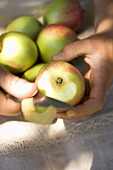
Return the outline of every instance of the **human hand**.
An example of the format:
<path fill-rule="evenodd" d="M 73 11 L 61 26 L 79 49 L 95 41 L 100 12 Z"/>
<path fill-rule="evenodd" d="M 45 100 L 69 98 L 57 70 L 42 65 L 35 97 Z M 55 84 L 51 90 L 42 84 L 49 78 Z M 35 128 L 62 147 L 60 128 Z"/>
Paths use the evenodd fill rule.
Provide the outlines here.
<path fill-rule="evenodd" d="M 0 64 L 0 88 L 1 86 L 0 93 L 0 115 L 14 116 L 20 114 L 21 112 L 21 104 L 12 100 L 9 96 L 8 94 L 12 95 L 18 98 L 20 98 L 22 99 L 26 97 L 30 97 L 37 93 L 37 87 L 34 83 L 30 83 L 25 80 L 18 77 L 14 75 L 9 72 L 3 67 Z"/>
<path fill-rule="evenodd" d="M 58 54 L 53 56 L 52 59 L 55 60 L 61 60 L 70 61 L 80 56 L 83 56 L 84 58 L 85 63 L 89 65 L 89 69 L 83 74 L 86 85 L 86 89 L 83 101 L 79 104 L 75 106 L 73 110 L 68 110 L 67 112 L 57 113 L 57 117 L 64 119 L 68 119 L 81 118 L 89 115 L 93 113 L 102 109 L 103 108 L 107 93 L 110 88 L 111 83 L 113 76 L 113 37 L 108 33 L 99 33 L 101 34 L 96 34 L 85 39 L 81 40 L 75 42 L 65 46 Z"/>

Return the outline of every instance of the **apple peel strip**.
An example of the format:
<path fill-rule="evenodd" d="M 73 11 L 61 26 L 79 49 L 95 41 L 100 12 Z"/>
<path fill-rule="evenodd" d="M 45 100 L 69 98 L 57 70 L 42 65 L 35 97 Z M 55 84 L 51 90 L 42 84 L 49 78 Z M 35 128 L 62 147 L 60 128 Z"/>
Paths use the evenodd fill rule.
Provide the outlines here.
<path fill-rule="evenodd" d="M 51 106 L 47 107 L 45 111 L 41 113 L 37 112 L 35 107 L 34 105 L 33 98 L 26 98 L 28 99 L 23 99 L 21 105 L 22 110 L 24 117 L 24 118 L 26 121 L 40 124 L 51 124 L 56 117 L 57 109 L 53 106 Z"/>

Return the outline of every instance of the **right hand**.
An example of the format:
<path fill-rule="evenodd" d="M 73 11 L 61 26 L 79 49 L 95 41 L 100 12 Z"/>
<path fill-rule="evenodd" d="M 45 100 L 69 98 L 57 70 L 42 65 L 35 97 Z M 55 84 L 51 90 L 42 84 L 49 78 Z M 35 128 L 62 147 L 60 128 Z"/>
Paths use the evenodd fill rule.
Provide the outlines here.
<path fill-rule="evenodd" d="M 75 106 L 73 110 L 69 110 L 65 113 L 58 113 L 57 116 L 58 118 L 67 119 L 73 119 L 85 117 L 102 109 L 104 105 L 107 93 L 109 91 L 111 84 L 113 76 L 113 42 L 112 35 L 113 37 L 112 31 L 108 32 L 94 35 L 85 39 L 77 41 L 67 45 L 57 54 L 52 57 L 53 60 L 59 60 L 70 61 L 80 56 L 83 56 L 84 58 L 85 63 L 87 63 L 89 67 L 89 70 L 87 70 L 84 76 L 84 78 L 86 81 L 86 87 L 85 96 L 88 99 L 84 101 Z"/>

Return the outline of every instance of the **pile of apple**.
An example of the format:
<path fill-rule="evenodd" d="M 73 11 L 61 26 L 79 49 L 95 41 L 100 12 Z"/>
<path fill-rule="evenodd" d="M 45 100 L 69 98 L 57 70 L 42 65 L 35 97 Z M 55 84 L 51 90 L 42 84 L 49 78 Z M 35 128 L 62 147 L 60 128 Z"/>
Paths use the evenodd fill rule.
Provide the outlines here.
<path fill-rule="evenodd" d="M 74 66 L 69 63 L 62 61 L 52 61 L 52 55 L 57 54 L 65 45 L 77 40 L 77 32 L 81 28 L 83 17 L 83 11 L 79 1 L 75 0 L 54 0 L 50 3 L 49 3 L 42 16 L 43 22 L 39 21 L 38 19 L 31 16 L 22 16 L 15 19 L 7 26 L 6 30 L 0 37 L 0 64 L 7 68 L 12 73 L 28 80 L 36 83 L 38 88 L 39 93 L 41 93 L 47 96 L 60 100 L 73 106 L 79 103 L 82 99 L 84 94 L 85 88 L 84 80 L 80 72 Z M 40 109 L 35 107 L 33 104 L 33 97 L 28 99 L 23 99 L 22 104 L 22 109 L 25 119 L 25 120 L 29 121 L 43 124 L 47 124 L 52 122 L 56 116 L 57 109 L 51 106 L 45 109 L 43 108 Z"/>

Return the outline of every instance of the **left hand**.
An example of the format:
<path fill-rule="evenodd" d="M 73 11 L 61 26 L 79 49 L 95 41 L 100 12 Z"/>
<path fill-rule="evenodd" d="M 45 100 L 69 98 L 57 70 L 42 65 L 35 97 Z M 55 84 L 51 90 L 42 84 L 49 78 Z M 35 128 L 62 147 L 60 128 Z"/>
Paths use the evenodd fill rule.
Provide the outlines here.
<path fill-rule="evenodd" d="M 0 64 L 0 88 L 1 86 L 0 93 L 0 115 L 15 116 L 20 114 L 21 112 L 21 104 L 17 102 L 16 102 L 10 98 L 9 99 L 9 94 L 21 99 L 25 98 L 30 97 L 37 93 L 38 89 L 36 85 L 36 84 L 28 82 L 27 81 L 16 76 L 12 74 L 2 66 Z"/>
<path fill-rule="evenodd" d="M 82 56 L 84 57 L 84 61 L 89 65 L 89 69 L 84 75 L 84 79 L 87 80 L 86 83 L 86 91 L 84 97 L 84 98 L 88 98 L 75 106 L 73 110 L 69 110 L 66 112 L 61 113 L 57 113 L 57 117 L 59 118 L 66 119 L 70 119 L 81 118 L 85 116 L 87 116 L 93 113 L 102 109 L 103 108 L 107 93 L 110 88 L 111 83 L 113 76 L 113 35 L 108 33 L 99 33 L 101 34 L 96 34 L 85 39 L 81 40 L 75 42 L 65 46 L 58 54 L 52 57 L 53 60 L 61 60 L 70 61 L 77 57 Z"/>

